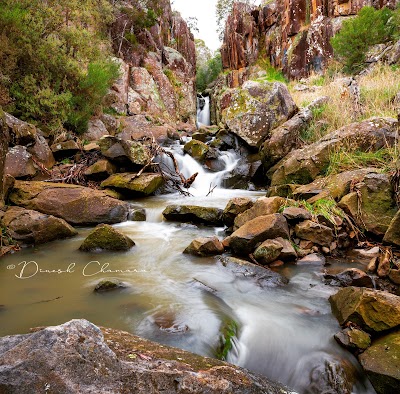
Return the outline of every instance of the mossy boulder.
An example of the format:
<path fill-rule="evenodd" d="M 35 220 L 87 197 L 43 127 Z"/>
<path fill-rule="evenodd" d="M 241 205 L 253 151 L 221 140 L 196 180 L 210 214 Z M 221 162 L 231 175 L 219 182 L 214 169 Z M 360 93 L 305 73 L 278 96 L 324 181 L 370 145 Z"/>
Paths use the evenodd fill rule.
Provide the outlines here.
<path fill-rule="evenodd" d="M 102 293 L 109 292 L 126 288 L 127 286 L 126 284 L 117 280 L 113 279 L 106 279 L 108 280 L 103 280 L 98 283 L 95 287 L 94 292 L 98 293 Z"/>
<path fill-rule="evenodd" d="M 164 180 L 161 174 L 153 173 L 142 173 L 139 177 L 137 174 L 129 173 L 118 173 L 111 176 L 101 183 L 101 186 L 105 188 L 111 188 L 121 192 L 126 195 L 130 197 L 134 197 L 147 196 L 153 194 L 164 184 Z"/>
<path fill-rule="evenodd" d="M 396 246 L 400 246 L 400 210 L 398 210 L 396 214 L 391 221 L 383 239 L 384 242 L 396 245 Z"/>
<path fill-rule="evenodd" d="M 280 255 L 283 248 L 283 245 L 279 242 L 275 240 L 270 239 L 263 242 L 255 251 L 253 255 L 256 260 L 261 264 L 266 265 L 278 259 L 279 255 Z"/>
<path fill-rule="evenodd" d="M 345 329 L 334 335 L 335 340 L 342 346 L 347 349 L 353 352 L 357 353 L 366 349 L 371 345 L 371 336 L 367 333 L 360 329 L 356 328 L 345 328 Z"/>
<path fill-rule="evenodd" d="M 371 347 L 370 347 L 358 357 L 363 368 L 377 393 L 378 394 L 400 393 L 400 330 L 389 334 L 374 341 Z"/>
<path fill-rule="evenodd" d="M 191 205 L 170 205 L 165 208 L 163 215 L 166 220 L 182 222 L 187 222 L 198 223 L 217 226 L 223 224 L 222 219 L 223 210 L 218 208 L 197 206 Z"/>
<path fill-rule="evenodd" d="M 400 297 L 383 291 L 354 287 L 347 287 L 340 290 L 329 298 L 333 314 L 338 320 L 341 325 L 351 322 L 356 324 L 366 331 L 372 333 L 380 333 L 388 330 L 395 329 L 400 327 Z"/>
<path fill-rule="evenodd" d="M 111 226 L 106 224 L 100 224 L 88 235 L 80 247 L 79 250 L 86 252 L 89 252 L 98 250 L 121 251 L 125 251 L 130 249 L 136 244 L 131 239 L 119 231 L 115 229 Z"/>
<path fill-rule="evenodd" d="M 210 150 L 210 147 L 203 142 L 193 139 L 192 140 L 186 143 L 184 147 L 184 152 L 188 153 L 191 156 L 195 159 L 199 161 L 203 161 L 205 160 L 207 155 Z"/>

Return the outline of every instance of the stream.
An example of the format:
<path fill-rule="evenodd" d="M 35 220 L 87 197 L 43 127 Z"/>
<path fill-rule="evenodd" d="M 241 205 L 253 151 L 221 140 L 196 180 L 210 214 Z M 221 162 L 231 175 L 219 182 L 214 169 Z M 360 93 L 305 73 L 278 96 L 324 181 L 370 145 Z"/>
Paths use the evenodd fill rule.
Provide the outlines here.
<path fill-rule="evenodd" d="M 84 318 L 98 325 L 125 330 L 155 341 L 185 349 L 202 355 L 213 356 L 218 345 L 221 325 L 228 320 L 235 321 L 239 328 L 227 360 L 290 386 L 300 393 L 322 393 L 318 386 L 318 376 L 325 365 L 333 360 L 342 360 L 356 375 L 353 392 L 361 394 L 375 392 L 362 373 L 354 357 L 339 346 L 332 336 L 339 331 L 339 325 L 331 313 L 328 297 L 338 289 L 322 284 L 322 266 L 286 264 L 278 270 L 291 280 L 285 287 L 260 288 L 250 280 L 239 278 L 219 265 L 216 258 L 199 258 L 181 253 L 195 237 L 215 235 L 224 239 L 224 229 L 163 221 L 162 212 L 168 204 L 189 204 L 224 208 L 229 199 L 235 197 L 250 197 L 256 199 L 266 193 L 217 188 L 207 197 L 212 185 L 221 185 L 227 172 L 233 169 L 238 159 L 233 152 L 224 152 L 225 169 L 217 173 L 208 173 L 178 146 L 173 149 L 185 176 L 200 172 L 190 191 L 195 196 L 187 197 L 176 194 L 156 196 L 133 201 L 147 210 L 147 222 L 126 222 L 114 226 L 133 239 L 137 245 L 129 251 L 120 253 L 81 253 L 78 248 L 91 229 L 81 228 L 77 237 L 23 250 L 18 253 L 4 257 L 0 263 L 0 305 L 0 335 L 24 333 L 31 327 L 61 324 L 71 319 Z M 127 287 L 119 292 L 96 293 L 92 290 L 100 280 L 115 278 L 125 283 Z M 336 370 L 331 368 L 334 379 Z"/>

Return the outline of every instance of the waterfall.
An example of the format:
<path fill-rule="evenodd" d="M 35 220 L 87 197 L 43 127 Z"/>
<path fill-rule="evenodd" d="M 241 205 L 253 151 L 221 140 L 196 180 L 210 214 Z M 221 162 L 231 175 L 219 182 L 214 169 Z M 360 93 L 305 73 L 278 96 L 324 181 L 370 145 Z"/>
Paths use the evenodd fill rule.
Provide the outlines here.
<path fill-rule="evenodd" d="M 204 96 L 199 96 L 201 97 L 197 97 L 197 123 L 198 127 L 205 126 L 210 126 L 211 122 L 210 121 L 210 97 L 208 96 L 202 97 Z"/>

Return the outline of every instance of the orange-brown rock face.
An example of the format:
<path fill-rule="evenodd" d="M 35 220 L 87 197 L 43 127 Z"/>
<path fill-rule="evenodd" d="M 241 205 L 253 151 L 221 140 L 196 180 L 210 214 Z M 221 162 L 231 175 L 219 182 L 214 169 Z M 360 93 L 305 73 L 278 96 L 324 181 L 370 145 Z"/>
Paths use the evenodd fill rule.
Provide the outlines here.
<path fill-rule="evenodd" d="M 322 70 L 333 53 L 330 43 L 330 39 L 339 28 L 344 17 L 357 14 L 361 8 L 368 5 L 380 8 L 387 6 L 393 8 L 397 0 L 281 0 L 269 3 L 260 8 L 251 9 L 250 7 L 240 3 L 235 5 L 232 12 L 227 21 L 223 45 L 221 49 L 223 65 L 225 69 L 236 70 L 254 64 L 260 54 L 269 59 L 272 66 L 282 69 L 285 75 L 290 78 L 300 78 L 308 75 L 311 70 L 318 71 Z"/>

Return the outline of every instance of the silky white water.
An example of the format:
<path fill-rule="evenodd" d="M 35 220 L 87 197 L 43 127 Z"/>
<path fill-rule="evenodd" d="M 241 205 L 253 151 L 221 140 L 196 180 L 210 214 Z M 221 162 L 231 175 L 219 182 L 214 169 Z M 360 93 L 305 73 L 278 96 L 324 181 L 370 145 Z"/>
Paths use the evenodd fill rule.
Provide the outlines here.
<path fill-rule="evenodd" d="M 205 96 L 197 99 L 197 108 L 198 106 L 197 113 L 197 121 L 198 127 L 204 126 L 208 126 L 211 124 L 210 119 L 210 100 L 209 96 Z M 201 107 L 199 103 L 200 100 L 204 100 L 204 105 L 201 109 Z"/>

